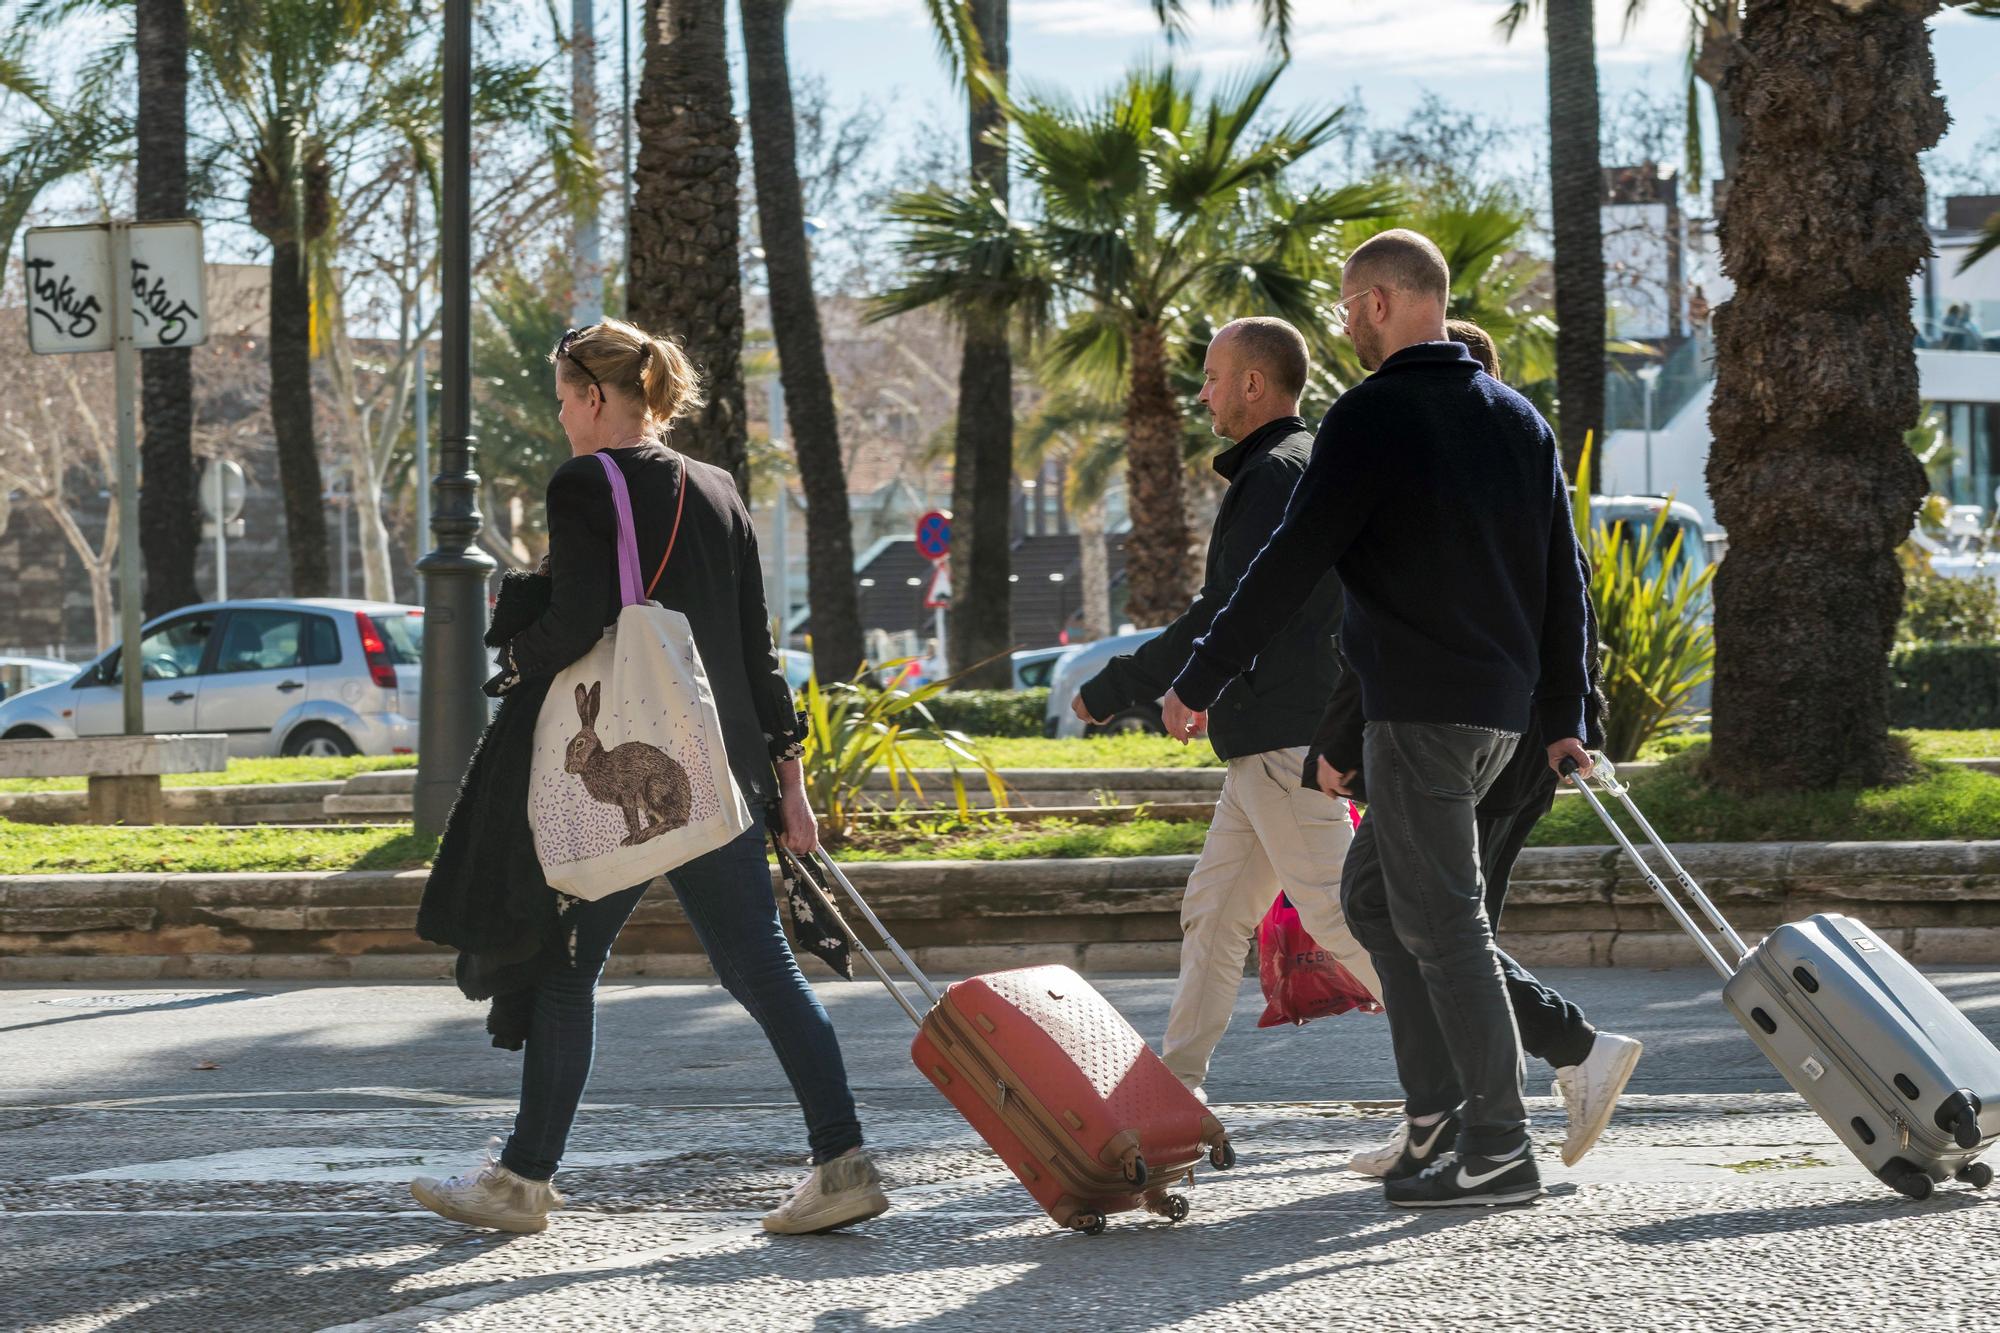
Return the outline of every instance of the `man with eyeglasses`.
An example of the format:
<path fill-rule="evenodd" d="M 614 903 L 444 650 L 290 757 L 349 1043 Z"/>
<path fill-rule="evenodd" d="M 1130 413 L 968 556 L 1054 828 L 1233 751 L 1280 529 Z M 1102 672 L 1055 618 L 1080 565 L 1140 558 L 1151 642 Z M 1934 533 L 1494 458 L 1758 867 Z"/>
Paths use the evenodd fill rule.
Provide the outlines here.
<path fill-rule="evenodd" d="M 1441 251 L 1425 237 L 1399 228 L 1369 239 L 1348 258 L 1336 318 L 1371 375 L 1330 408 L 1285 519 L 1194 649 L 1162 705 L 1169 735 L 1193 735 L 1222 689 L 1248 666 L 1327 568 L 1337 569 L 1346 597 L 1341 640 L 1363 696 L 1363 754 L 1372 801 L 1342 873 L 1344 917 L 1377 966 L 1409 1123 L 1402 1155 L 1385 1176 L 1385 1199 L 1397 1207 L 1521 1204 L 1542 1194 L 1521 1094 L 1522 1052 L 1483 898 L 1474 810 L 1520 743 L 1544 747 L 1551 767 L 1570 757 L 1589 772 L 1584 743 L 1586 587 L 1554 433 L 1527 400 L 1489 376 L 1444 330 L 1450 275 Z M 1523 737 L 1535 709 L 1543 720 L 1541 736 Z"/>

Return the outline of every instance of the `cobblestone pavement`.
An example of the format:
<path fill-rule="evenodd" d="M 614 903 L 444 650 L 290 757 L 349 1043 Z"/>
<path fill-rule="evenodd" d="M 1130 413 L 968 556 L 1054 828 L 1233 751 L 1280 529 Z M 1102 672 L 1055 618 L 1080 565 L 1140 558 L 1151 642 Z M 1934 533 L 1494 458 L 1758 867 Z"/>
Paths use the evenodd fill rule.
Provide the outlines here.
<path fill-rule="evenodd" d="M 1709 1003 L 1714 987 L 1696 974 L 1560 973 L 1571 996 L 1647 1037 L 1649 1066 L 1603 1144 L 1576 1170 L 1560 1166 L 1561 1108 L 1548 1097 L 1530 1101 L 1551 1197 L 1524 1209 L 1439 1214 L 1396 1212 L 1344 1160 L 1388 1130 L 1392 1103 L 1314 1098 L 1368 1096 L 1385 1050 L 1379 1020 L 1336 1019 L 1295 1032 L 1256 1033 L 1249 994 L 1212 1080 L 1242 1157 L 1234 1172 L 1201 1171 L 1182 1225 L 1124 1215 L 1100 1238 L 1057 1231 L 907 1063 L 887 999 L 860 986 L 827 986 L 896 1206 L 886 1217 L 834 1237 L 765 1238 L 756 1216 L 800 1175 L 800 1123 L 755 1029 L 708 986 L 630 986 L 607 997 L 604 1054 L 561 1181 L 571 1204 L 540 1237 L 471 1232 L 416 1209 L 404 1187 L 411 1174 L 462 1169 L 509 1119 L 513 1058 L 479 1048 L 476 1012 L 442 987 L 269 987 L 238 991 L 0 989 L 0 1197 L 0 1327 L 71 1330 L 514 1329 L 1724 1329 L 1990 1328 L 2000 1250 L 2000 1202 L 1953 1185 L 1914 1205 L 1868 1178 Z M 1989 1032 L 2000 1026 L 2000 974 L 1958 972 L 1947 987 Z M 1146 1032 L 1156 1032 L 1172 982 L 1130 978 L 1106 986 Z M 1356 1072 L 1333 1080 L 1364 1088 L 1323 1090 L 1323 1062 Z"/>

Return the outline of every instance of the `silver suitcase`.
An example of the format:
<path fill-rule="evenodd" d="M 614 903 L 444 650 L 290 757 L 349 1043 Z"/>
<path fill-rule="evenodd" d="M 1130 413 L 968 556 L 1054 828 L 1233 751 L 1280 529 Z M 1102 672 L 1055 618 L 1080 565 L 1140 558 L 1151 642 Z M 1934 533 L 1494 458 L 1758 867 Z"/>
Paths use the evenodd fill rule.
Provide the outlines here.
<path fill-rule="evenodd" d="M 2000 1051 L 1929 981 L 1862 922 L 1840 914 L 1819 914 L 1778 927 L 1754 948 L 1747 946 L 1653 830 L 1606 759 L 1595 755 L 1595 773 L 1587 782 L 1571 761 L 1563 768 L 1682 927 L 1691 935 L 1724 980 L 1723 1002 L 1775 1066 L 1867 1168 L 1887 1185 L 1915 1199 L 1929 1197 L 1934 1183 L 1954 1178 L 1981 1189 L 1992 1183 L 1993 1168 L 1977 1159 L 2000 1137 Z M 1691 900 L 1703 911 L 1722 939 L 1711 939 L 1633 845 L 1591 788 L 1592 781 L 1620 800 Z"/>

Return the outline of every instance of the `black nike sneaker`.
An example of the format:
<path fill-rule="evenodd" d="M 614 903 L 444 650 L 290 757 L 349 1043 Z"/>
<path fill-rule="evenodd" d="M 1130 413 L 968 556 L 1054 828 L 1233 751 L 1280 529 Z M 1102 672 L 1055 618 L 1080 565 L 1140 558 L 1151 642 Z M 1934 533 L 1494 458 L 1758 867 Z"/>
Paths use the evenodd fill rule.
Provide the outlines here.
<path fill-rule="evenodd" d="M 1380 1175 L 1386 1180 L 1397 1180 L 1415 1175 L 1454 1149 L 1460 1132 L 1460 1118 L 1454 1110 L 1428 1126 L 1420 1126 L 1406 1119 L 1396 1137 L 1401 1149 L 1385 1170 L 1370 1173 Z M 1361 1170 L 1357 1156 L 1354 1167 Z"/>
<path fill-rule="evenodd" d="M 1384 1195 L 1387 1202 L 1398 1207 L 1439 1207 L 1503 1205 L 1529 1202 L 1544 1193 L 1531 1149 L 1526 1148 L 1511 1158 L 1497 1159 L 1462 1152 L 1443 1156 L 1413 1176 L 1385 1180 Z"/>

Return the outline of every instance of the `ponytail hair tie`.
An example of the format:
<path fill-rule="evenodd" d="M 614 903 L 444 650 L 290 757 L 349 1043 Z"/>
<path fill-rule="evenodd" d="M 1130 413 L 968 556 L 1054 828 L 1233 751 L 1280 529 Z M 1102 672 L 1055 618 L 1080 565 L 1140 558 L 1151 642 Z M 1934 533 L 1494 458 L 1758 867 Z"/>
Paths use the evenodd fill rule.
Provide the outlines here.
<path fill-rule="evenodd" d="M 653 343 L 649 340 L 642 344 L 641 357 L 641 365 L 643 366 L 649 361 Z"/>

